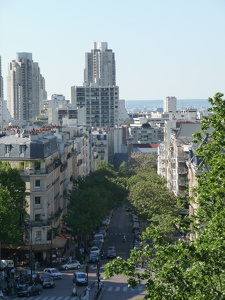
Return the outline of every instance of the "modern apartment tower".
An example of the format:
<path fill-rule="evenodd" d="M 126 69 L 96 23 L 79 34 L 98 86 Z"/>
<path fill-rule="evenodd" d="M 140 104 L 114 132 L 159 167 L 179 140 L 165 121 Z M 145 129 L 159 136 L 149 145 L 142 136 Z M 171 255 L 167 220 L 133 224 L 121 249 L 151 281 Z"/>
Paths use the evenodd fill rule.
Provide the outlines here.
<path fill-rule="evenodd" d="M 0 100 L 4 100 L 4 88 L 3 83 L 2 70 L 1 59 L 1 55 L 0 57 Z"/>
<path fill-rule="evenodd" d="M 115 56 L 114 52 L 110 49 L 108 49 L 108 42 L 94 42 L 93 47 L 90 53 L 85 53 L 85 58 L 84 81 L 84 86 L 89 86 L 92 84 L 97 84 L 97 86 L 116 86 Z"/>
<path fill-rule="evenodd" d="M 23 52 L 21 53 L 17 53 L 16 59 L 9 63 L 8 72 L 7 82 L 8 86 L 8 95 L 7 99 L 8 103 L 8 108 L 13 118 L 19 120 L 28 120 L 39 116 L 41 107 L 40 106 L 41 98 L 45 95 L 46 97 L 46 92 L 41 92 L 41 88 L 43 85 L 43 78 L 40 73 L 40 69 L 37 62 L 33 62 L 32 57 L 32 53 Z"/>
<path fill-rule="evenodd" d="M 74 108 L 78 108 L 78 125 L 87 125 L 97 127 L 114 127 L 119 125 L 119 88 L 116 84 L 115 57 L 114 53 L 108 48 L 108 44 L 105 42 L 95 42 L 91 53 L 85 53 L 85 60 L 84 81 L 83 86 L 75 86 L 71 87 L 71 102 Z"/>
<path fill-rule="evenodd" d="M 177 107 L 177 101 L 176 97 L 166 97 L 164 100 L 164 112 L 176 113 Z"/>

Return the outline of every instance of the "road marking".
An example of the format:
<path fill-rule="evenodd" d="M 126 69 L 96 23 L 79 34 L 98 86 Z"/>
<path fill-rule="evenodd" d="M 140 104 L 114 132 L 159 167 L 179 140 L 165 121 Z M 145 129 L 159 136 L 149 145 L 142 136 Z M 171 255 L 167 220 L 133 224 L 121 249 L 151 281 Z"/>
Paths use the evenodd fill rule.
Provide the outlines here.
<path fill-rule="evenodd" d="M 123 292 L 126 292 L 128 289 L 128 287 L 123 287 Z"/>
<path fill-rule="evenodd" d="M 116 287 L 115 291 L 117 292 L 120 291 L 120 287 Z"/>
<path fill-rule="evenodd" d="M 109 287 L 108 290 L 109 292 L 112 291 L 113 287 Z"/>

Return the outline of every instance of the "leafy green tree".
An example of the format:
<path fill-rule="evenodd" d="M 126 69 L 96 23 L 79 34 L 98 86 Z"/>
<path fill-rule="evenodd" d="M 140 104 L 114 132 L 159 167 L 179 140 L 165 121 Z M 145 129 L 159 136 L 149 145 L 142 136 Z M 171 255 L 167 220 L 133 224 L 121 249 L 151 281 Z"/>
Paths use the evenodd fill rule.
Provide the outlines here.
<path fill-rule="evenodd" d="M 21 229 L 21 222 L 22 218 L 25 213 L 26 204 L 25 197 L 25 184 L 20 175 L 18 170 L 10 167 L 9 163 L 5 162 L 0 162 L 0 225 L 1 223 L 0 239 L 1 243 L 8 244 L 18 244 L 21 239 L 22 230 Z"/>
<path fill-rule="evenodd" d="M 139 155 L 133 158 L 133 165 L 135 165 L 134 174 L 128 180 L 129 197 L 128 198 L 130 202 L 136 209 L 139 216 L 149 224 L 153 226 L 159 226 L 161 233 L 164 228 L 164 236 L 170 239 L 170 235 L 174 230 L 175 220 L 179 213 L 178 203 L 174 194 L 167 189 L 165 179 L 157 175 L 155 165 L 156 167 L 156 159 L 155 155 Z M 138 160 L 135 163 L 134 160 Z"/>
<path fill-rule="evenodd" d="M 75 233 L 85 235 L 90 234 L 101 222 L 109 211 L 122 202 L 127 195 L 127 191 L 118 177 L 118 173 L 114 170 L 113 166 L 105 162 L 101 162 L 97 171 L 90 173 L 87 177 L 79 178 L 74 182 L 73 189 L 68 194 L 69 205 L 68 208 L 68 213 L 65 219 L 68 224 L 73 228 Z"/>
<path fill-rule="evenodd" d="M 151 241 L 151 243 L 143 243 L 143 247 L 141 251 L 137 252 L 133 250 L 129 259 L 125 261 L 120 258 L 113 261 L 105 267 L 106 276 L 109 277 L 115 274 L 123 274 L 129 277 L 128 283 L 132 286 L 144 281 L 147 292 L 145 299 L 185 299 L 189 300 L 196 299 L 212 300 L 221 299 L 225 299 L 225 263 L 224 259 L 225 241 L 225 158 L 225 100 L 223 100 L 223 94 L 218 93 L 212 98 L 208 98 L 213 107 L 209 109 L 213 114 L 203 119 L 200 132 L 195 135 L 195 141 L 199 143 L 195 154 L 202 160 L 199 169 L 200 173 L 197 177 L 198 182 L 198 186 L 195 190 L 195 199 L 191 199 L 198 205 L 194 215 L 184 220 L 178 220 L 180 226 L 184 231 L 188 231 L 197 237 L 194 239 L 181 239 L 172 243 L 165 240 L 157 227 L 149 226 L 143 236 L 144 241 Z M 141 271 L 136 267 L 139 265 L 145 266 Z"/>

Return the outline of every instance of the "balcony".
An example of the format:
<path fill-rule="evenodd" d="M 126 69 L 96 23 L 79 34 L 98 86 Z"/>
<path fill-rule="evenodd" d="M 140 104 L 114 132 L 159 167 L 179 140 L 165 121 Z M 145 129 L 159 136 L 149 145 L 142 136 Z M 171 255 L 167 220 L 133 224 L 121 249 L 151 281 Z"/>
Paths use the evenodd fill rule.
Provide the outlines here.
<path fill-rule="evenodd" d="M 187 174 L 187 168 L 178 168 L 178 174 Z"/>
<path fill-rule="evenodd" d="M 186 186 L 188 184 L 188 180 L 186 179 L 179 179 L 178 181 L 178 185 L 181 186 Z"/>

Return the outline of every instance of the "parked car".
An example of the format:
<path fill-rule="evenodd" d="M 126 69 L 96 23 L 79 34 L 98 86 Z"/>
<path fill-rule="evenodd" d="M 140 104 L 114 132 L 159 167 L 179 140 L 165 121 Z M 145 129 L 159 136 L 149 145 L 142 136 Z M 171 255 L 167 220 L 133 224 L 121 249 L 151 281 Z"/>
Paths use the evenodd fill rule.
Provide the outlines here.
<path fill-rule="evenodd" d="M 55 287 L 55 283 L 53 278 L 51 277 L 47 277 L 49 278 L 44 278 L 42 285 L 43 285 L 43 288 L 54 288 Z"/>
<path fill-rule="evenodd" d="M 104 238 L 103 234 L 95 234 L 94 237 L 94 241 L 102 241 L 100 242 L 104 243 Z"/>
<path fill-rule="evenodd" d="M 46 278 L 50 278 L 51 276 L 50 274 L 43 272 L 39 272 L 33 275 L 34 279 L 34 280 L 36 283 L 43 284 L 44 279 Z"/>
<path fill-rule="evenodd" d="M 107 258 L 116 258 L 117 255 L 115 249 L 110 249 L 112 250 L 107 250 Z"/>
<path fill-rule="evenodd" d="M 34 295 L 40 295 L 42 292 L 43 288 L 41 284 L 34 284 L 31 286 L 24 286 L 24 288 L 23 288 L 17 292 L 17 295 L 23 297 L 28 297 Z"/>
<path fill-rule="evenodd" d="M 55 268 L 47 268 L 43 270 L 45 271 L 43 272 L 49 273 L 51 276 L 52 277 L 55 279 L 62 279 L 62 273 L 60 272 Z"/>
<path fill-rule="evenodd" d="M 116 246 L 110 246 L 107 248 L 107 252 L 109 250 L 116 250 L 115 247 Z"/>
<path fill-rule="evenodd" d="M 90 253 L 89 258 L 89 263 L 95 263 L 99 261 L 99 255 L 96 253 Z"/>
<path fill-rule="evenodd" d="M 103 245 L 102 241 L 94 241 L 93 244 L 93 246 L 95 246 L 99 248 L 101 250 L 103 246 Z"/>
<path fill-rule="evenodd" d="M 76 283 L 76 285 L 86 285 L 88 284 L 87 279 L 87 277 L 85 273 L 83 272 L 74 272 L 73 279 L 73 283 Z"/>
<path fill-rule="evenodd" d="M 98 256 L 100 253 L 100 249 L 98 247 L 94 246 L 92 247 L 91 247 L 90 251 L 90 255 L 92 253 L 96 253 Z"/>
<path fill-rule="evenodd" d="M 102 234 L 105 239 L 107 234 L 105 229 L 103 228 L 102 228 L 98 230 L 98 234 Z"/>
<path fill-rule="evenodd" d="M 73 269 L 79 269 L 81 266 L 79 261 L 77 260 L 72 260 L 70 261 L 69 261 L 65 264 L 61 266 L 61 268 L 66 270 Z"/>
<path fill-rule="evenodd" d="M 132 232 L 135 233 L 135 231 L 140 230 L 140 226 L 138 222 L 135 222 L 133 223 Z"/>

